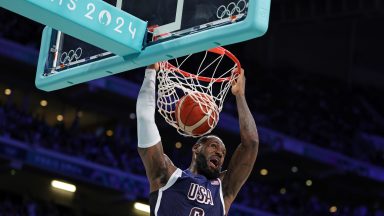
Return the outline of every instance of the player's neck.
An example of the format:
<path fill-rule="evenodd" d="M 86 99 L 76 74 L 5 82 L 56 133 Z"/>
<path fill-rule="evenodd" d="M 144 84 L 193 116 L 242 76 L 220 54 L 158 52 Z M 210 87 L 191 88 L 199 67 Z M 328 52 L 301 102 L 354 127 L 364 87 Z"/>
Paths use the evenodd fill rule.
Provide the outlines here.
<path fill-rule="evenodd" d="M 191 173 L 195 174 L 199 174 L 197 170 L 196 163 L 193 161 L 189 167 L 190 168 L 188 168 Z"/>

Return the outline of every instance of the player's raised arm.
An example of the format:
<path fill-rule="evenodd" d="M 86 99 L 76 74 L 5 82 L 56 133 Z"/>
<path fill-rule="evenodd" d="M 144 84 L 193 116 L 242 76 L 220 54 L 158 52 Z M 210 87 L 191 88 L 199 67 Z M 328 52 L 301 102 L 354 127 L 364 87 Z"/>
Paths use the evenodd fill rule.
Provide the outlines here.
<path fill-rule="evenodd" d="M 165 185 L 169 178 L 176 169 L 176 168 L 168 157 L 164 153 L 160 135 L 157 127 L 155 123 L 155 107 L 156 99 L 155 95 L 156 73 L 159 67 L 157 63 L 154 65 L 148 66 L 145 72 L 145 77 L 139 93 L 136 106 L 138 141 L 138 151 L 146 169 L 146 173 L 150 183 L 150 191 L 153 192 Z"/>
<path fill-rule="evenodd" d="M 244 72 L 241 68 L 241 73 L 236 81 L 234 81 L 232 88 L 232 93 L 235 95 L 236 99 L 240 129 L 241 143 L 235 151 L 229 163 L 229 166 L 227 171 L 223 178 L 223 192 L 226 210 L 227 213 L 230 206 L 241 188 L 249 176 L 253 168 L 257 156 L 259 143 L 258 133 L 255 122 L 246 102 L 245 93 L 245 81 Z"/>

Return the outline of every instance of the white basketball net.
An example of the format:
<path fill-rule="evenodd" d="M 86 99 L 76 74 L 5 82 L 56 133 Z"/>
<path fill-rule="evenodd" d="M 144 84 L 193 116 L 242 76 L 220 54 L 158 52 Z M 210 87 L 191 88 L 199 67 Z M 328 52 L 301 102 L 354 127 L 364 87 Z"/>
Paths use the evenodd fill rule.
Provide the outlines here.
<path fill-rule="evenodd" d="M 219 119 L 219 114 L 222 110 L 224 100 L 232 84 L 233 80 L 237 78 L 238 74 L 233 72 L 237 65 L 229 57 L 224 54 L 213 53 L 209 51 L 205 51 L 205 53 L 199 53 L 202 58 L 201 62 L 196 62 L 196 54 L 192 54 L 188 56 L 166 61 L 160 63 L 160 69 L 158 73 L 158 97 L 157 101 L 158 111 L 171 126 L 175 127 L 180 134 L 186 136 L 198 137 L 209 133 L 214 129 Z M 209 118 L 208 122 L 210 129 L 205 134 L 193 135 L 180 126 L 177 122 L 175 114 L 176 106 L 180 98 L 186 95 L 190 95 L 192 99 L 196 102 Z M 204 81 L 198 79 L 198 76 L 203 76 L 209 79 Z M 207 97 L 195 97 L 201 95 L 196 93 L 205 93 Z M 182 73 L 178 71 L 187 71 L 192 74 Z M 211 113 L 214 109 L 216 113 Z"/>

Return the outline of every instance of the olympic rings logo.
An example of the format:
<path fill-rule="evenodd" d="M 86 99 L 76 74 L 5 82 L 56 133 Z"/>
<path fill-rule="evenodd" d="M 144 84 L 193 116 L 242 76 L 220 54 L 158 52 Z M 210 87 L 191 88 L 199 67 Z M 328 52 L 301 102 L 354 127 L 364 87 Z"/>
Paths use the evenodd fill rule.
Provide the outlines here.
<path fill-rule="evenodd" d="M 67 53 L 68 52 L 63 52 L 61 55 L 60 60 L 61 64 L 65 64 L 70 63 L 74 60 L 76 60 L 76 61 L 81 57 L 82 53 L 82 49 L 83 48 L 79 47 L 75 50 L 71 50 Z"/>
<path fill-rule="evenodd" d="M 216 12 L 217 18 L 221 19 L 235 15 L 236 13 L 239 14 L 244 11 L 247 7 L 247 3 L 246 0 L 239 0 L 237 3 L 233 2 L 229 3 L 227 6 L 223 5 L 221 5 L 217 10 L 217 14 Z"/>

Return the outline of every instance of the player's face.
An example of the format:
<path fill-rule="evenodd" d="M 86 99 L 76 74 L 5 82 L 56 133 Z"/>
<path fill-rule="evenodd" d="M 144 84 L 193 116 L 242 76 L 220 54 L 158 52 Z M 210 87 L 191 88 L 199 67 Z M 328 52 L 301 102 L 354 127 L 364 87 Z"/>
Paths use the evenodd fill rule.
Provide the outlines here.
<path fill-rule="evenodd" d="M 209 138 L 203 143 L 202 144 L 201 150 L 197 155 L 196 161 L 198 171 L 209 179 L 211 179 L 218 178 L 220 174 L 222 166 L 223 165 L 226 153 L 226 150 L 224 145 L 220 139 L 214 136 L 213 136 Z"/>

